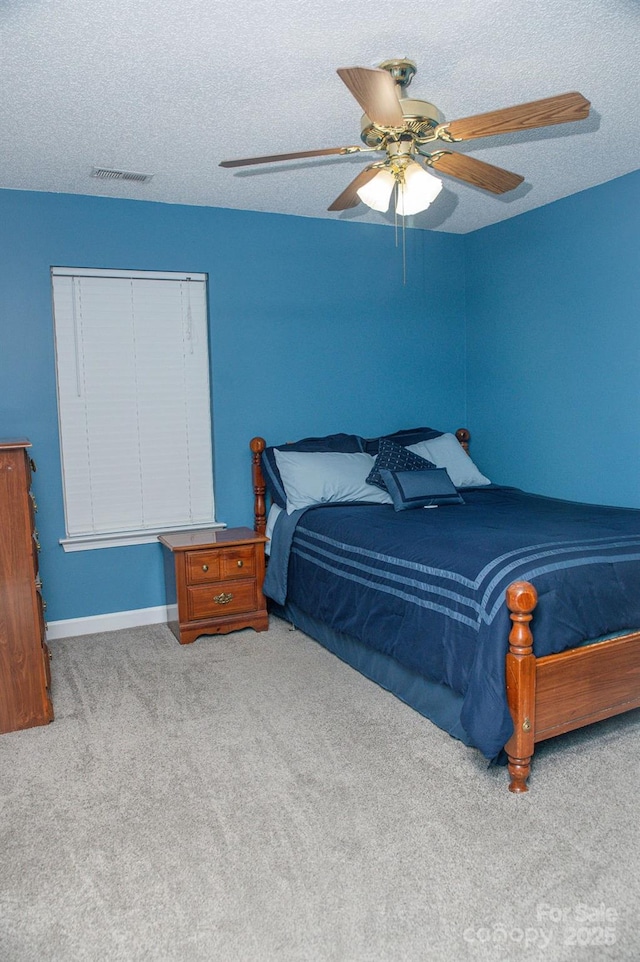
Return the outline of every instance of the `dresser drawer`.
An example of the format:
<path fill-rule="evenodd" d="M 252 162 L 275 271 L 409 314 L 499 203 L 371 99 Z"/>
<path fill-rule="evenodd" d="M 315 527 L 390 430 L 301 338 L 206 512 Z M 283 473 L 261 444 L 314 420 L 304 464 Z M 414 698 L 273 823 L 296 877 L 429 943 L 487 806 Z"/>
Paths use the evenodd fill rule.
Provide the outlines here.
<path fill-rule="evenodd" d="M 189 620 L 199 621 L 222 615 L 248 611 L 252 611 L 258 608 L 258 596 L 256 580 L 244 579 L 246 580 L 227 581 L 187 588 L 187 603 Z"/>
<path fill-rule="evenodd" d="M 215 550 L 205 549 L 186 553 L 186 576 L 187 584 L 195 585 L 224 580 L 234 580 L 242 578 L 254 578 L 256 574 L 255 549 L 254 545 L 244 545 Z"/>

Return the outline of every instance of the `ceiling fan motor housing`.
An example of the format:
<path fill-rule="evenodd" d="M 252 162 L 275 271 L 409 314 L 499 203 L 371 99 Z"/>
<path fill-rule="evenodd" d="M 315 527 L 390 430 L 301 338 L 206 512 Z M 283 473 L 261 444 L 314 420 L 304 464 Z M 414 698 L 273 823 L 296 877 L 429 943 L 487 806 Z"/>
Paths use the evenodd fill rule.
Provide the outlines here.
<path fill-rule="evenodd" d="M 423 139 L 430 140 L 435 138 L 431 135 L 436 127 L 445 120 L 434 105 L 425 101 L 406 98 L 400 98 L 400 104 L 405 122 L 403 129 L 414 135 L 416 139 Z M 385 131 L 375 125 L 365 113 L 361 120 L 361 139 L 369 147 L 379 147 L 385 138 Z"/>
<path fill-rule="evenodd" d="M 396 84 L 396 89 L 405 122 L 402 129 L 411 134 L 412 138 L 429 140 L 434 139 L 432 132 L 444 119 L 437 108 L 429 102 L 406 97 L 404 91 L 409 85 L 417 69 L 415 62 L 405 58 L 387 60 L 379 64 L 379 69 L 386 70 L 392 77 Z M 386 138 L 385 131 L 376 126 L 365 113 L 361 120 L 361 139 L 369 147 L 379 147 Z"/>

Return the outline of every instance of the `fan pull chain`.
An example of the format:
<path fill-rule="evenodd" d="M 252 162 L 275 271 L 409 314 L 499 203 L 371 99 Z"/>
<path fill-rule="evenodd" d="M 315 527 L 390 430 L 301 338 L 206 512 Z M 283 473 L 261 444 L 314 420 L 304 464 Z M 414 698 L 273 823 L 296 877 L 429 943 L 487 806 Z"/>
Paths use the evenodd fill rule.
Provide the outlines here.
<path fill-rule="evenodd" d="M 403 269 L 403 285 L 406 285 L 406 232 L 405 219 L 403 215 L 402 224 L 402 247 Z"/>
<path fill-rule="evenodd" d="M 402 256 L 403 278 L 403 285 L 406 285 L 406 233 L 405 218 L 402 214 L 402 226 L 401 230 L 402 236 Z M 402 209 L 404 212 L 404 183 L 400 183 L 396 182 L 396 246 L 398 246 L 397 237 L 397 223 L 398 215 L 397 211 L 398 205 L 398 193 L 401 192 L 402 205 Z"/>
<path fill-rule="evenodd" d="M 404 195 L 403 187 L 397 180 L 394 186 L 395 197 L 394 195 L 394 204 L 395 210 L 394 215 L 395 243 L 396 249 L 399 245 L 398 230 L 398 207 L 399 191 L 402 190 Z M 403 215 L 402 220 L 402 248 L 403 270 L 403 285 L 406 285 L 406 236 L 405 219 Z M 403 210 L 404 208 L 404 196 L 403 197 Z"/>
<path fill-rule="evenodd" d="M 394 185 L 394 219 L 395 239 L 395 243 L 396 249 L 399 245 L 398 232 L 398 214 L 397 210 L 398 206 L 398 194 L 399 188 L 397 180 Z"/>

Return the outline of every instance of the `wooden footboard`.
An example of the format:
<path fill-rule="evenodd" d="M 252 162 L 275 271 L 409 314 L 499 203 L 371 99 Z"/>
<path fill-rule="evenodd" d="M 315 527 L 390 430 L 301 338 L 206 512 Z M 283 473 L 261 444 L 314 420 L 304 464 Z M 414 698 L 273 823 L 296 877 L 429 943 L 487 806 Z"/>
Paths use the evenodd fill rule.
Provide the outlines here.
<path fill-rule="evenodd" d="M 507 588 L 506 597 L 512 623 L 506 665 L 507 698 L 514 725 L 514 732 L 506 746 L 510 779 L 509 790 L 516 793 L 526 792 L 535 743 L 640 706 L 640 629 L 614 638 L 538 658 L 533 655 L 533 639 L 530 623 L 537 601 L 536 589 L 529 582 L 516 582 Z"/>

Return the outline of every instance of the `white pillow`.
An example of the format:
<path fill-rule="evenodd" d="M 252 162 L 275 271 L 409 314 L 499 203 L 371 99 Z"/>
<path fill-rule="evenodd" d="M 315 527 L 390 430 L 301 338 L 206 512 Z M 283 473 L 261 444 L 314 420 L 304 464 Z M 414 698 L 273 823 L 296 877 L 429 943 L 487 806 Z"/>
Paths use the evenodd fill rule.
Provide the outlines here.
<path fill-rule="evenodd" d="M 388 504 L 392 503 L 388 492 L 365 481 L 373 466 L 374 456 L 364 453 L 316 452 L 289 452 L 273 449 L 286 494 L 286 511 L 290 514 L 295 510 L 314 504 L 356 501 Z"/>
<path fill-rule="evenodd" d="M 439 468 L 445 467 L 454 485 L 458 487 L 480 486 L 491 484 L 490 480 L 482 474 L 469 456 L 464 450 L 453 434 L 446 433 L 441 436 L 410 445 L 407 449 L 433 462 Z"/>

